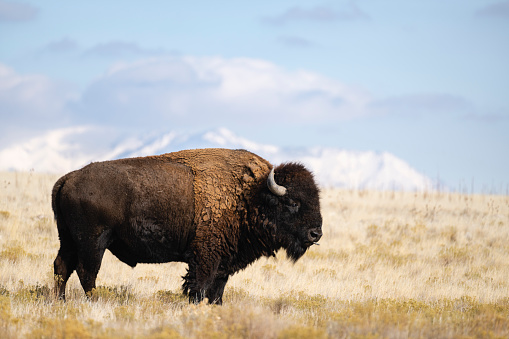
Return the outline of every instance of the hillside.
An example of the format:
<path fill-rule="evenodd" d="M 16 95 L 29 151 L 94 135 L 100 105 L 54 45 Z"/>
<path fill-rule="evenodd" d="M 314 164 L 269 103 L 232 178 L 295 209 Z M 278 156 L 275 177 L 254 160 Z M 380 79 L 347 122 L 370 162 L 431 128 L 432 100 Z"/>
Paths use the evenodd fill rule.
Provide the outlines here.
<path fill-rule="evenodd" d="M 291 161 L 300 161 L 309 167 L 315 174 L 319 183 L 325 187 L 386 190 L 424 191 L 432 189 L 434 185 L 431 179 L 420 173 L 404 161 L 387 152 L 363 152 L 321 147 L 293 148 L 259 144 L 243 138 L 224 128 L 193 134 L 171 132 L 148 136 L 127 136 L 112 140 L 104 136 L 105 132 L 89 127 L 76 127 L 53 131 L 25 142 L 13 145 L 0 150 L 0 170 L 28 171 L 33 169 L 37 172 L 64 173 L 81 167 L 93 161 L 166 153 L 183 149 L 217 147 L 247 149 L 264 157 L 275 164 Z"/>

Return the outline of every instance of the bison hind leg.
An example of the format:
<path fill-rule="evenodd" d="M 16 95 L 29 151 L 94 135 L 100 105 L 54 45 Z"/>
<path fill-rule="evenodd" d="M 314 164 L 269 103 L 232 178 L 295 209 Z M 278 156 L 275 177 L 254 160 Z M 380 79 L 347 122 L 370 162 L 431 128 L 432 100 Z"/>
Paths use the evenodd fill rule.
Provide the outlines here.
<path fill-rule="evenodd" d="M 59 231 L 60 247 L 57 256 L 54 261 L 55 294 L 57 298 L 65 300 L 65 290 L 68 279 L 75 270 L 77 266 L 78 259 L 77 246 L 66 227 L 61 227 L 62 221 L 57 219 L 58 231 Z"/>
<path fill-rule="evenodd" d="M 66 284 L 70 276 L 76 268 L 78 260 L 77 252 L 70 250 L 66 251 L 62 245 L 54 262 L 55 291 L 56 296 L 57 298 L 65 300 L 65 292 Z"/>

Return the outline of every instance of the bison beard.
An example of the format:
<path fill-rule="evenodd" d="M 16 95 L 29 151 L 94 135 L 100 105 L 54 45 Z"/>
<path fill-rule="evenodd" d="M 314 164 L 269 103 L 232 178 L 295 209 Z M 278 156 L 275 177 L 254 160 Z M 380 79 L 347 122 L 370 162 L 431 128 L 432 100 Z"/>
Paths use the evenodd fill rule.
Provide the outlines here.
<path fill-rule="evenodd" d="M 64 176 L 57 181 L 52 191 L 52 204 L 60 239 L 60 248 L 54 264 L 56 279 L 55 290 L 58 296 L 65 299 L 65 286 L 70 275 L 76 270 L 83 288 L 87 294 L 94 288 L 104 252 L 107 249 L 123 262 L 133 267 L 140 263 L 156 263 L 179 261 L 189 263 L 188 271 L 184 278 L 183 291 L 189 295 L 190 302 L 198 302 L 207 297 L 210 303 L 221 304 L 224 289 L 230 275 L 244 268 L 262 256 L 274 256 L 277 250 L 284 248 L 289 258 L 294 261 L 298 260 L 310 246 L 320 240 L 322 223 L 317 186 L 311 173 L 302 165 L 293 163 L 283 164 L 274 169 L 267 161 L 252 153 L 243 150 L 205 149 L 183 151 L 156 156 L 94 163 Z"/>
<path fill-rule="evenodd" d="M 304 247 L 298 242 L 300 241 L 292 241 L 286 248 L 286 253 L 288 257 L 289 258 L 294 262 L 295 262 L 301 257 L 304 255 L 308 247 Z"/>

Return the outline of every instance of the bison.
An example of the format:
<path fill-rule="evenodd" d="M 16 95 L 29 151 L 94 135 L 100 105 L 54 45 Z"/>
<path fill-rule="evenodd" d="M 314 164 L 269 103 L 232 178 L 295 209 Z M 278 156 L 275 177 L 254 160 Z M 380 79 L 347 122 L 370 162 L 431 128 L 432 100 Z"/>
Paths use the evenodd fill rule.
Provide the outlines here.
<path fill-rule="evenodd" d="M 52 189 L 52 205 L 58 229 L 60 248 L 54 262 L 55 288 L 58 297 L 65 300 L 65 286 L 70 275 L 76 270 L 83 289 L 88 294 L 94 287 L 106 248 L 121 261 L 132 267 L 140 263 L 184 262 L 189 265 L 184 279 L 183 290 L 191 302 L 200 302 L 206 297 L 210 303 L 222 304 L 222 296 L 229 276 L 249 265 L 262 256 L 275 256 L 276 250 L 285 249 L 288 257 L 294 261 L 298 260 L 310 246 L 317 243 L 322 235 L 322 219 L 320 211 L 319 190 L 311 172 L 299 163 L 285 163 L 275 168 L 266 160 L 246 150 L 203 149 L 187 150 L 155 156 L 123 159 L 92 163 L 59 179 Z"/>

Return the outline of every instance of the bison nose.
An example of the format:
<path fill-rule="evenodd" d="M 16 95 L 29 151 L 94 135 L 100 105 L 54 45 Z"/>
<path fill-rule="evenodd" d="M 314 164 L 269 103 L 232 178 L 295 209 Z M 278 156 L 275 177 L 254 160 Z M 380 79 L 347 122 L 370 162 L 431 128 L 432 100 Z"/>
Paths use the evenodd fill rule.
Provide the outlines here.
<path fill-rule="evenodd" d="M 313 229 L 308 232 L 308 240 L 311 242 L 315 243 L 319 241 L 322 236 L 322 233 L 321 228 L 315 228 L 317 229 Z"/>

